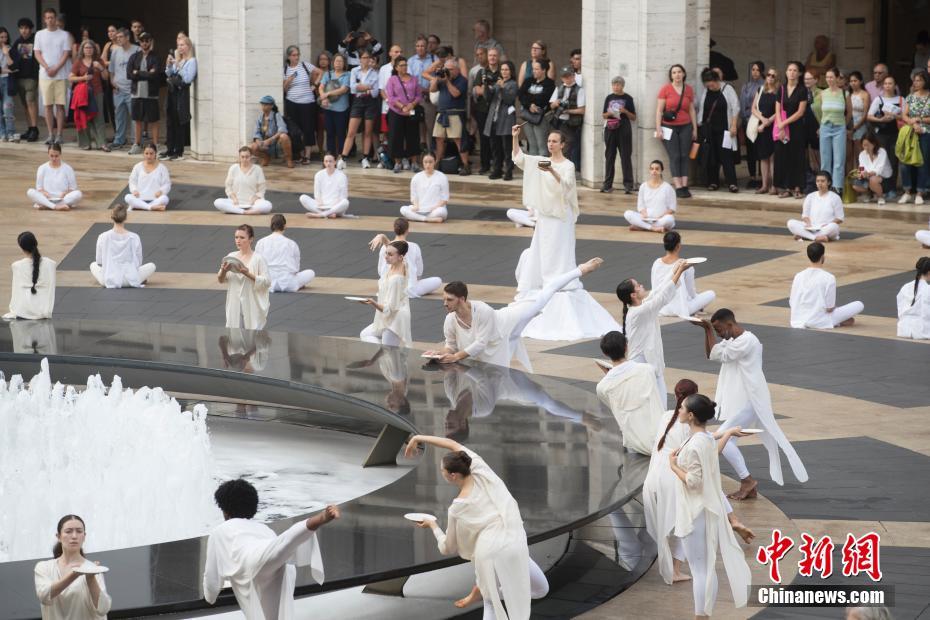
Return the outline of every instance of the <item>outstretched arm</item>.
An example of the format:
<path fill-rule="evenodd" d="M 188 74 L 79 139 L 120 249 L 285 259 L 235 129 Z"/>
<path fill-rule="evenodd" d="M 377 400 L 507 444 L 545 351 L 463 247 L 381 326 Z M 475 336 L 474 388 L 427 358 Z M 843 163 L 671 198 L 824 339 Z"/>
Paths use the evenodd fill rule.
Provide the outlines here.
<path fill-rule="evenodd" d="M 453 440 L 447 438 L 427 435 L 414 435 L 408 442 L 405 452 L 405 457 L 411 458 L 421 444 L 426 444 L 452 451 L 461 451 L 465 447 Z"/>

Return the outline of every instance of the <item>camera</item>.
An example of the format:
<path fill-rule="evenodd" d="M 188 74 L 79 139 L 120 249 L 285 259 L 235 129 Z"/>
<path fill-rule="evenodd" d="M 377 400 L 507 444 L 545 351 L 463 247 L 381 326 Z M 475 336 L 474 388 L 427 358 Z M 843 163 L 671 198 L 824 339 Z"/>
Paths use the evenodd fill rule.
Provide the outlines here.
<path fill-rule="evenodd" d="M 443 68 L 438 69 L 435 71 L 435 75 L 437 78 L 444 79 L 449 78 L 450 74 L 449 70 L 443 67 Z"/>
<path fill-rule="evenodd" d="M 348 34 L 348 38 L 355 40 L 356 39 L 360 38 L 362 35 L 362 33 L 358 31 L 353 31 L 349 33 Z"/>
<path fill-rule="evenodd" d="M 495 75 L 486 71 L 482 71 L 482 81 L 484 86 L 489 86 L 495 84 L 497 80 Z"/>

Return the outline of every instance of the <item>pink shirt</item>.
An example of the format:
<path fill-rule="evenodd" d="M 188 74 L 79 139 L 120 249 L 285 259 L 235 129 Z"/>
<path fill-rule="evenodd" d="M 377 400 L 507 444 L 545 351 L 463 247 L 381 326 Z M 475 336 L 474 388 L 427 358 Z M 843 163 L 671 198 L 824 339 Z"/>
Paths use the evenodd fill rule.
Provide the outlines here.
<path fill-rule="evenodd" d="M 388 81 L 385 90 L 389 107 L 393 112 L 402 114 L 402 107 L 411 103 L 419 103 L 422 98 L 417 79 L 411 75 L 406 81 L 401 80 L 399 76 L 393 75 Z"/>

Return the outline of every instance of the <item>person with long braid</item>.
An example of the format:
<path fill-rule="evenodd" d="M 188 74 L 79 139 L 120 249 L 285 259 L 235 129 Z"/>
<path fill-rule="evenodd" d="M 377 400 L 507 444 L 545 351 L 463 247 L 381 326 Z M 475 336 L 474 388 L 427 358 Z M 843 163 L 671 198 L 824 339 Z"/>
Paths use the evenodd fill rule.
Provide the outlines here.
<path fill-rule="evenodd" d="M 916 266 L 916 272 L 914 280 L 903 285 L 896 298 L 898 313 L 897 336 L 902 338 L 921 339 L 930 339 L 930 257 L 925 256 L 918 259 Z"/>
<path fill-rule="evenodd" d="M 19 234 L 17 243 L 25 256 L 12 264 L 12 287 L 9 312 L 3 315 L 3 319 L 48 319 L 52 317 L 55 301 L 56 271 L 57 263 L 51 259 L 40 254 L 36 237 L 33 233 L 26 231 Z"/>
<path fill-rule="evenodd" d="M 622 331 L 628 342 L 627 358 L 633 361 L 645 362 L 653 366 L 660 395 L 664 402 L 667 392 L 664 377 L 665 362 L 663 345 L 658 318 L 661 310 L 675 298 L 679 281 L 683 273 L 692 266 L 684 260 L 677 260 L 670 275 L 654 291 L 647 291 L 643 285 L 633 278 L 623 280 L 616 288 L 616 295 L 623 305 Z"/>

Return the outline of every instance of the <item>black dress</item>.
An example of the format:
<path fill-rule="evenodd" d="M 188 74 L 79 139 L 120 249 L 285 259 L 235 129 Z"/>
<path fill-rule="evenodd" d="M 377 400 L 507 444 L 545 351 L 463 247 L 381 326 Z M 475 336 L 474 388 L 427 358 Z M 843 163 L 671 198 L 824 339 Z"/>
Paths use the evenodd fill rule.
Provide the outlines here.
<path fill-rule="evenodd" d="M 805 173 L 808 166 L 806 156 L 807 136 L 802 116 L 787 126 L 789 130 L 789 139 L 786 143 L 780 140 L 775 144 L 774 187 L 791 190 L 803 188 L 805 184 Z M 788 118 L 798 111 L 801 103 L 807 104 L 807 88 L 799 82 L 790 94 L 787 85 L 783 85 L 779 90 L 778 98 Z"/>
<path fill-rule="evenodd" d="M 757 158 L 760 160 L 766 160 L 774 154 L 775 147 L 774 140 L 772 136 L 772 125 L 768 125 L 765 129 L 761 130 L 754 144 Z M 759 97 L 758 106 L 760 112 L 767 118 L 772 117 L 775 113 L 775 105 L 778 97 L 777 93 L 766 92 L 764 90 Z"/>

